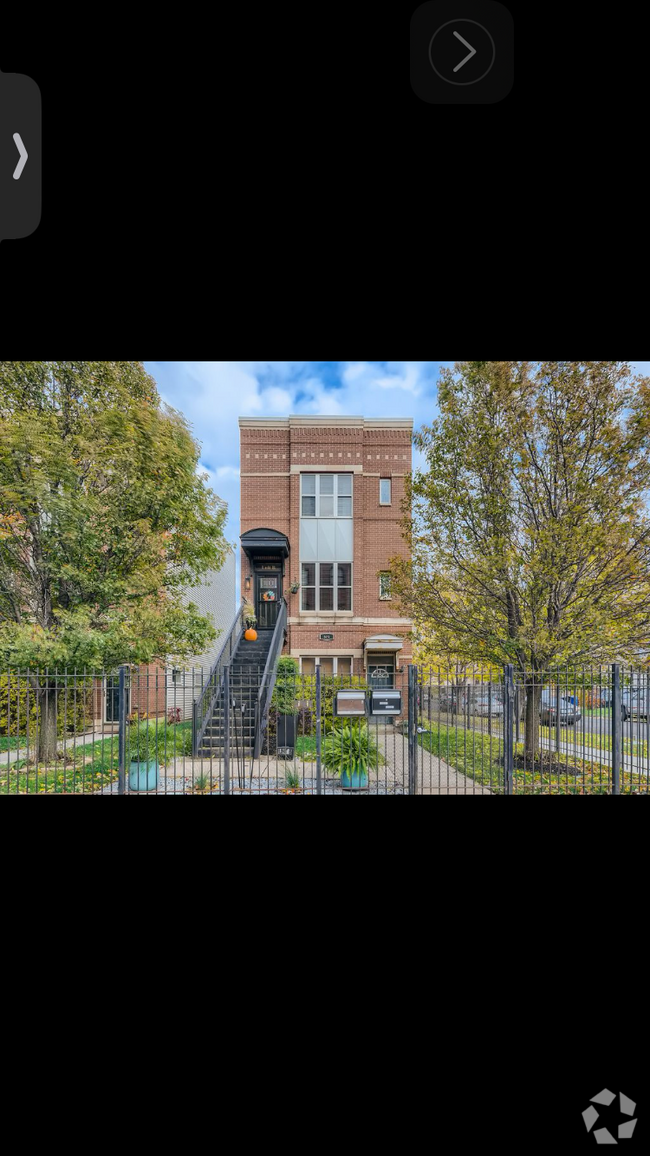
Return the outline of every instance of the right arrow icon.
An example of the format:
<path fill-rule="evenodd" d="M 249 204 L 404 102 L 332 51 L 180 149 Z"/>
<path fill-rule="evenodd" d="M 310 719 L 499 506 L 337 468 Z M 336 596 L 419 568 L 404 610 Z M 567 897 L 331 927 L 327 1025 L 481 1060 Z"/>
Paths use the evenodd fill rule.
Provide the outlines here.
<path fill-rule="evenodd" d="M 20 158 L 12 177 L 17 180 L 21 175 L 27 159 L 28 159 L 28 155 L 21 138 L 18 133 L 14 133 L 13 136 L 14 141 L 19 152 Z"/>
<path fill-rule="evenodd" d="M 456 72 L 466 64 L 476 53 L 476 49 L 473 48 L 458 32 L 454 31 L 454 36 L 462 42 L 464 46 L 470 50 L 467 56 L 453 69 L 454 73 Z"/>

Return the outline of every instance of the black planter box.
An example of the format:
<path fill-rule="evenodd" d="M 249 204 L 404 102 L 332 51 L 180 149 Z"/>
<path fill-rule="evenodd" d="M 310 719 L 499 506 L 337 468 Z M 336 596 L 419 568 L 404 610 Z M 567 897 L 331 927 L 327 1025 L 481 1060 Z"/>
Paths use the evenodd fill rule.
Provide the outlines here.
<path fill-rule="evenodd" d="M 293 757 L 293 750 L 295 742 L 296 715 L 277 714 L 277 744 L 278 754 L 282 754 L 286 757 Z M 289 748 L 291 753 L 286 753 Z"/>

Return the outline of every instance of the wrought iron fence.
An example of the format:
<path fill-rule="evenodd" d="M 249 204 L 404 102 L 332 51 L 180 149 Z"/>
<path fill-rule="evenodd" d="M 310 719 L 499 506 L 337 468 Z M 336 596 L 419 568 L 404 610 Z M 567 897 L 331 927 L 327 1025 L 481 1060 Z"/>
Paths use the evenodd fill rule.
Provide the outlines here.
<path fill-rule="evenodd" d="M 490 793 L 537 794 L 648 793 L 650 782 L 650 669 L 617 665 L 575 668 L 567 667 L 538 671 L 505 666 L 502 670 L 469 666 L 451 675 L 439 670 L 419 673 L 422 698 L 420 721 L 424 723 L 427 738 L 422 739 L 451 778 L 460 775 Z"/>
<path fill-rule="evenodd" d="M 385 713 L 373 713 L 372 687 L 364 676 L 284 673 L 276 677 L 276 656 L 263 667 L 252 664 L 233 673 L 232 645 L 205 679 L 202 671 L 141 670 L 124 666 L 115 671 L 8 670 L 0 674 L 0 794 L 389 794 L 650 794 L 650 671 L 621 665 L 541 671 L 466 667 L 462 671 L 424 670 L 412 666 L 394 673 L 391 686 L 375 697 L 375 710 L 384 696 Z M 347 691 L 347 708 L 361 713 L 337 714 L 338 692 Z M 202 743 L 197 754 L 196 719 L 201 717 Z M 260 700 L 265 704 L 266 725 L 260 729 Z"/>

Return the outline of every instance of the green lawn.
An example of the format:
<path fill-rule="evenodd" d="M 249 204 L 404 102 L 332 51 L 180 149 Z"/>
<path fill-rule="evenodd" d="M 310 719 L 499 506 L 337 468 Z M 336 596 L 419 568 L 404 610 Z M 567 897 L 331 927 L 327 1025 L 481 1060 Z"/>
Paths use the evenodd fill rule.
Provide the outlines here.
<path fill-rule="evenodd" d="M 296 739 L 294 751 L 296 758 L 316 759 L 316 737 L 307 735 L 299 735 Z"/>
<path fill-rule="evenodd" d="M 488 736 L 441 725 L 429 733 L 418 735 L 418 741 L 422 746 L 460 772 L 496 793 L 503 794 L 504 773 L 501 744 Z M 552 772 L 544 768 L 544 760 L 536 771 L 514 768 L 513 792 L 520 794 L 594 794 L 611 792 L 609 765 L 575 759 L 569 754 L 560 756 L 576 773 Z M 628 793 L 637 788 L 639 780 L 621 772 L 621 793 Z M 515 756 L 523 756 L 523 743 L 515 744 Z"/>
<path fill-rule="evenodd" d="M 585 747 L 591 747 L 597 750 L 605 750 L 612 751 L 611 734 L 585 732 L 584 737 Z M 576 751 L 582 747 L 583 741 L 583 735 L 578 722 L 574 731 L 573 727 L 560 727 L 560 742 L 569 744 L 572 749 L 575 744 Z M 647 742 L 628 738 L 623 738 L 622 748 L 625 754 L 647 756 Z M 547 739 L 555 740 L 556 732 L 555 727 L 546 727 L 540 727 L 540 736 Z"/>
<path fill-rule="evenodd" d="M 18 736 L 0 736 L 0 752 L 16 749 L 26 744 L 26 735 L 20 735 Z"/>
<path fill-rule="evenodd" d="M 112 735 L 93 743 L 81 744 L 66 743 L 65 755 L 73 761 L 64 763 L 61 759 L 46 766 L 25 765 L 26 759 L 8 766 L 0 764 L 0 793 L 92 793 L 118 779 L 118 735 Z M 174 757 L 191 754 L 191 720 L 174 726 L 159 725 L 157 746 L 159 760 L 169 761 Z M 156 724 L 152 724 L 150 730 L 153 739 Z"/>

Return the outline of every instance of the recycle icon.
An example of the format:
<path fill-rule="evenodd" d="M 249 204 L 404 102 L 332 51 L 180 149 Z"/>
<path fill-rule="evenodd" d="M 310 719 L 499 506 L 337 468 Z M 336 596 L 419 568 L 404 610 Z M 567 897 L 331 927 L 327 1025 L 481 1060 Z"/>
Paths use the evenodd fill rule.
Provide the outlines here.
<path fill-rule="evenodd" d="M 593 1133 L 598 1144 L 614 1144 L 618 1142 L 607 1128 L 599 1128 Z M 633 1116 L 637 1104 L 620 1092 L 620 1110 L 622 1115 Z M 618 1139 L 632 1137 L 637 1120 L 636 1118 L 618 1125 Z M 605 1089 L 591 1099 L 591 1104 L 597 1103 L 608 1106 L 615 1100 L 616 1094 Z M 595 1107 L 591 1106 L 582 1113 L 588 1133 L 599 1118 L 599 1114 Z"/>

